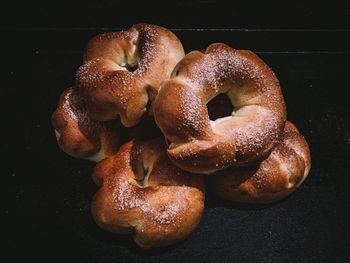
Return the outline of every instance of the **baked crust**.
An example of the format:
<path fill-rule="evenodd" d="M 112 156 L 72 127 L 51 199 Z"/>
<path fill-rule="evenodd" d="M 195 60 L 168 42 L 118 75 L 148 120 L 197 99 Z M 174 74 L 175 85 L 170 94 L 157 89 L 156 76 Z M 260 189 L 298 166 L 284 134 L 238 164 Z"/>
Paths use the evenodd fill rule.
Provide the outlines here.
<path fill-rule="evenodd" d="M 307 143 L 303 136 L 299 133 L 297 129 L 291 122 L 287 121 L 285 126 L 282 140 L 274 149 L 268 158 L 257 165 L 249 167 L 231 167 L 225 170 L 220 171 L 209 176 L 210 184 L 221 197 L 228 200 L 236 202 L 253 203 L 270 203 L 281 199 L 287 196 L 300 186 L 307 176 L 311 167 L 311 160 L 309 148 Z"/>
<path fill-rule="evenodd" d="M 120 118 L 123 125 L 127 127 L 135 126 L 146 112 L 152 114 L 152 103 L 158 91 L 160 83 L 165 79 L 169 77 L 172 70 L 176 64 L 184 55 L 184 51 L 181 43 L 177 37 L 170 31 L 160 26 L 145 24 L 136 24 L 126 31 L 105 33 L 92 38 L 87 45 L 84 54 L 83 65 L 77 70 L 76 83 L 87 102 L 87 107 L 88 113 L 94 120 L 105 121 Z"/>
<path fill-rule="evenodd" d="M 97 224 L 104 230 L 121 234 L 132 234 L 135 241 L 139 246 L 146 248 L 169 245 L 179 242 L 187 237 L 198 226 L 204 207 L 204 186 L 203 177 L 183 171 L 173 165 L 168 158 L 165 151 L 166 147 L 162 139 L 155 139 L 150 141 L 143 142 L 133 140 L 123 145 L 117 154 L 100 162 L 95 168 L 93 174 L 93 180 L 100 188 L 94 197 L 91 206 L 92 215 Z"/>
<path fill-rule="evenodd" d="M 168 142 L 168 155 L 175 165 L 190 172 L 208 174 L 232 166 L 249 166 L 265 159 L 270 153 L 279 140 L 282 133 L 286 118 L 286 108 L 278 80 L 273 72 L 260 58 L 250 51 L 242 50 L 235 50 L 222 43 L 216 43 L 209 46 L 204 52 L 192 51 L 181 60 L 174 69 L 171 78 L 164 81 L 155 100 L 154 109 L 155 121 L 164 134 Z M 230 116 L 212 121 L 209 117 L 206 105 L 210 100 L 222 93 L 226 93 L 235 109 Z"/>
<path fill-rule="evenodd" d="M 60 97 L 57 110 L 51 115 L 51 122 L 55 130 L 55 133 L 59 147 L 65 152 L 72 157 L 86 159 L 97 162 L 107 157 L 111 156 L 117 152 L 121 142 L 121 135 L 123 132 L 123 128 L 118 121 L 101 122 L 91 119 L 87 113 L 85 103 L 78 91 L 74 88 L 69 88 L 64 91 Z"/>

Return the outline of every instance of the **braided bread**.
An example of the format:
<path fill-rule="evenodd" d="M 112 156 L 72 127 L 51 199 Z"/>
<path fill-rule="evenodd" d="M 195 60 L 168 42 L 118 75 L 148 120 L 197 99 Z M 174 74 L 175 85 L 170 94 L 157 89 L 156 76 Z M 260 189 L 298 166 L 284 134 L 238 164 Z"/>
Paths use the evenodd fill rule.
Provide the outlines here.
<path fill-rule="evenodd" d="M 86 159 L 97 162 L 116 153 L 120 145 L 121 140 L 122 128 L 119 121 L 100 122 L 92 119 L 87 114 L 84 100 L 81 97 L 78 91 L 74 88 L 69 88 L 61 94 L 57 110 L 51 115 L 51 121 L 54 128 L 58 144 L 61 149 L 72 157 Z"/>
<path fill-rule="evenodd" d="M 81 90 L 83 95 L 87 102 L 87 110 L 89 115 L 95 120 L 104 121 L 120 118 L 123 125 L 127 127 L 135 126 L 146 112 L 148 107 L 152 107 L 151 103 L 154 99 L 158 91 L 159 86 L 162 80 L 169 77 L 172 70 L 176 64 L 184 55 L 184 51 L 181 43 L 175 35 L 170 31 L 160 26 L 144 24 L 138 24 L 131 27 L 129 30 L 120 32 L 112 32 L 99 35 L 90 40 L 84 52 L 83 65 L 78 69 L 76 79 L 76 84 Z M 149 113 L 154 112 L 150 108 Z"/>
<path fill-rule="evenodd" d="M 75 87 L 66 90 L 61 95 L 58 108 L 51 117 L 59 147 L 71 156 L 100 162 L 95 166 L 92 177 L 99 189 L 92 199 L 91 208 L 92 217 L 103 230 L 115 233 L 132 235 L 136 243 L 144 249 L 178 243 L 192 233 L 199 224 L 204 208 L 205 190 L 203 174 L 211 174 L 208 178 L 210 185 L 222 198 L 236 202 L 253 203 L 271 203 L 287 196 L 303 183 L 310 170 L 311 160 L 308 144 L 293 124 L 286 120 L 286 108 L 279 82 L 272 70 L 255 54 L 246 50 L 235 50 L 222 43 L 216 43 L 201 51 L 193 51 L 185 56 L 181 42 L 172 32 L 160 26 L 145 24 L 136 24 L 126 31 L 105 33 L 92 38 L 86 46 L 82 64 L 77 71 Z M 124 138 L 132 139 L 119 148 Z M 158 137 L 164 135 L 165 140 Z"/>
<path fill-rule="evenodd" d="M 156 139 L 151 141 L 141 142 L 133 140 L 123 145 L 117 154 L 100 162 L 94 169 L 93 179 L 97 185 L 101 186 L 99 190 L 94 196 L 91 206 L 92 215 L 98 225 L 104 230 L 122 234 L 132 234 L 136 243 L 143 248 L 168 245 L 181 241 L 197 227 L 204 207 L 204 184 L 202 176 L 187 173 L 172 165 L 166 154 L 165 145 L 162 139 Z"/>
<path fill-rule="evenodd" d="M 277 79 L 270 68 L 252 52 L 243 50 L 235 50 L 224 44 L 217 43 L 209 46 L 204 52 L 192 51 L 181 60 L 173 70 L 171 78 L 164 81 L 155 100 L 154 109 L 155 121 L 164 134 L 168 142 L 168 155 L 175 165 L 190 172 L 208 174 L 232 166 L 248 166 L 263 160 L 268 156 L 278 141 L 282 133 L 286 118 L 286 109 L 282 93 Z M 230 99 L 234 109 L 230 116 L 211 121 L 208 115 L 206 104 L 220 93 L 226 93 Z"/>
<path fill-rule="evenodd" d="M 292 193 L 294 190 L 300 186 L 307 176 L 311 167 L 311 159 L 308 145 L 304 138 L 292 123 L 287 121 L 285 126 L 282 140 L 274 149 L 267 159 L 256 165 L 249 167 L 233 167 L 217 172 L 210 176 L 210 184 L 222 198 L 236 202 L 255 203 L 270 203 L 281 199 Z"/>

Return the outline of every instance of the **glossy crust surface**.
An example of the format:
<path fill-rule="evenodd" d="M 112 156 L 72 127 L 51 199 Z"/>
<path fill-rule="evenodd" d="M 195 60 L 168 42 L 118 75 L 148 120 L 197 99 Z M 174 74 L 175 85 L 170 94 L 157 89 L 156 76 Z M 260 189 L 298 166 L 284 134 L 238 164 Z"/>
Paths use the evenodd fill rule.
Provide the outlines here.
<path fill-rule="evenodd" d="M 278 80 L 273 72 L 260 58 L 250 51 L 242 50 L 235 50 L 222 43 L 214 43 L 202 52 L 198 51 L 193 51 L 186 55 L 175 67 L 171 77 L 163 82 L 155 101 L 154 108 L 155 121 L 164 134 L 168 142 L 168 155 L 175 165 L 190 172 L 208 174 L 232 166 L 248 166 L 263 160 L 268 156 L 278 141 L 282 133 L 286 118 L 286 108 Z M 224 92 L 230 99 L 234 109 L 231 115 L 217 120 L 210 120 L 206 104 L 215 97 Z"/>
<path fill-rule="evenodd" d="M 123 125 L 127 127 L 135 126 L 147 111 L 152 114 L 152 103 L 158 91 L 160 83 L 165 79 L 169 77 L 175 65 L 184 55 L 184 51 L 181 43 L 177 37 L 170 31 L 160 26 L 145 24 L 136 24 L 126 31 L 105 33 L 92 38 L 87 45 L 84 54 L 83 65 L 77 70 L 76 82 L 87 102 L 87 109 L 90 116 L 94 119 L 101 121 L 111 120 L 120 118 Z"/>
<path fill-rule="evenodd" d="M 294 125 L 287 121 L 284 130 L 283 137 L 281 141 L 272 152 L 268 158 L 259 164 L 251 167 L 232 167 L 210 175 L 210 184 L 221 197 L 228 200 L 236 202 L 253 203 L 270 203 L 281 199 L 292 193 L 294 190 L 300 186 L 307 176 L 311 167 L 311 160 L 309 148 L 307 142 Z"/>
<path fill-rule="evenodd" d="M 93 174 L 93 180 L 100 188 L 94 197 L 91 206 L 92 215 L 97 224 L 104 230 L 121 234 L 132 234 L 136 243 L 143 248 L 165 246 L 179 242 L 186 238 L 198 225 L 204 208 L 204 184 L 202 175 L 195 175 L 181 170 L 173 165 L 168 158 L 165 151 L 165 145 L 162 139 L 155 139 L 147 142 L 142 142 L 133 140 L 123 145 L 117 154 L 100 162 L 95 168 Z"/>
<path fill-rule="evenodd" d="M 100 122 L 92 119 L 87 115 L 85 103 L 78 91 L 74 88 L 69 88 L 62 93 L 60 97 L 57 110 L 51 115 L 51 122 L 54 128 L 58 144 L 61 149 L 72 157 L 86 159 L 97 162 L 105 158 L 113 155 L 117 152 L 121 142 L 121 135 L 123 128 L 118 121 Z"/>

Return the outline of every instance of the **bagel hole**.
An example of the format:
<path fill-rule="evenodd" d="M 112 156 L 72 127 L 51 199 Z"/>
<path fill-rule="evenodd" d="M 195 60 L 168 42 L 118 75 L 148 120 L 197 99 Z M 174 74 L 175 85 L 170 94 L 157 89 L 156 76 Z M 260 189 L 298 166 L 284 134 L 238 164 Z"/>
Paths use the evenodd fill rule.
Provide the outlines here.
<path fill-rule="evenodd" d="M 135 72 L 133 71 L 137 70 L 138 66 L 138 64 L 133 65 L 129 64 L 126 64 L 125 67 L 129 72 Z"/>
<path fill-rule="evenodd" d="M 165 138 L 168 150 L 169 149 L 171 149 L 176 148 L 176 144 L 170 140 L 166 138 Z"/>
<path fill-rule="evenodd" d="M 171 142 L 168 138 L 165 137 L 166 144 L 169 148 L 170 144 L 172 144 L 172 140 Z"/>
<path fill-rule="evenodd" d="M 129 57 L 127 53 L 124 53 L 124 57 L 121 58 L 121 61 L 117 61 L 116 63 L 125 70 L 131 72 L 133 72 L 138 69 L 139 65 L 139 63 L 135 56 L 134 58 L 133 56 Z"/>
<path fill-rule="evenodd" d="M 135 179 L 134 179 L 139 186 L 142 187 L 146 187 L 148 184 L 148 179 L 152 169 L 151 168 L 150 166 L 145 166 L 145 165 L 141 163 L 138 168 L 136 174 L 135 172 L 136 176 Z"/>
<path fill-rule="evenodd" d="M 118 65 L 126 70 L 126 71 L 133 72 L 138 69 L 138 65 L 137 61 L 136 63 L 131 63 L 133 64 L 126 62 L 124 63 L 122 63 L 118 64 Z"/>
<path fill-rule="evenodd" d="M 151 108 L 152 104 L 150 97 L 150 95 L 148 95 L 148 100 L 146 106 L 146 112 L 149 112 Z"/>
<path fill-rule="evenodd" d="M 221 93 L 208 102 L 206 106 L 207 106 L 208 114 L 211 121 L 214 121 L 220 118 L 231 116 L 234 109 L 234 108 L 230 99 L 227 95 L 226 93 Z"/>
<path fill-rule="evenodd" d="M 172 72 L 170 78 L 174 78 L 178 76 L 179 72 L 179 67 L 176 67 Z"/>

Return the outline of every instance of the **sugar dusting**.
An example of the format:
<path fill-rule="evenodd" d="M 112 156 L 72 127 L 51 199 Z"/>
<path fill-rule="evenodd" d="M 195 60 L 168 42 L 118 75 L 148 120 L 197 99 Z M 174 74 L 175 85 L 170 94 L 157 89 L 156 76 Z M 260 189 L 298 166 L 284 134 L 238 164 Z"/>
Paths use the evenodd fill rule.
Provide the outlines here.
<path fill-rule="evenodd" d="M 191 188 L 185 185 L 174 186 L 156 185 L 141 187 L 131 182 L 132 179 L 128 179 L 123 176 L 115 183 L 108 184 L 108 186 L 112 195 L 112 201 L 117 204 L 116 209 L 125 213 L 129 212 L 133 209 L 139 209 L 140 212 L 137 220 L 149 220 L 156 223 L 157 227 L 162 227 L 175 224 L 182 220 L 182 216 L 188 205 L 188 196 Z M 177 175 L 180 181 L 184 175 L 182 173 Z M 152 171 L 150 175 L 152 177 Z"/>
<path fill-rule="evenodd" d="M 63 109 L 67 117 L 72 121 L 77 122 L 78 126 L 82 133 L 83 133 L 87 136 L 98 136 L 101 129 L 105 129 L 108 125 L 94 120 L 90 118 L 90 117 L 87 113 L 85 101 L 75 88 L 71 88 L 64 96 L 63 103 L 59 105 L 59 109 Z"/>
<path fill-rule="evenodd" d="M 185 129 L 190 131 L 194 136 L 198 132 L 202 131 L 205 126 L 205 122 L 201 114 L 202 110 L 201 105 L 203 104 L 200 98 L 193 92 L 189 90 L 182 89 L 178 91 L 179 95 L 182 99 L 179 110 L 180 110 L 180 114 L 177 115 L 177 117 L 182 124 L 181 129 Z"/>
<path fill-rule="evenodd" d="M 249 121 L 245 122 L 243 126 L 236 125 L 234 130 L 232 130 L 231 136 L 234 141 L 237 148 L 243 152 L 241 153 L 247 152 L 256 151 L 263 148 L 268 144 L 273 143 L 278 140 L 279 132 L 280 128 L 276 119 L 269 111 L 262 109 L 256 115 L 252 122 Z"/>
<path fill-rule="evenodd" d="M 158 52 L 159 54 L 158 47 L 158 41 L 159 36 L 158 32 L 156 28 L 150 25 L 143 25 L 139 30 L 140 37 L 139 42 L 138 51 L 140 55 L 140 66 L 137 71 L 134 71 L 138 78 L 147 72 L 152 68 L 152 64 L 155 57 L 158 57 Z"/>
<path fill-rule="evenodd" d="M 304 145 L 300 141 L 301 135 L 296 132 L 285 129 L 284 136 L 277 146 L 272 152 L 267 159 L 266 159 L 260 164 L 259 169 L 252 178 L 254 181 L 254 187 L 257 189 L 265 192 L 268 191 L 272 193 L 280 193 L 284 191 L 287 193 L 298 187 L 303 181 L 307 175 L 308 171 L 305 171 L 305 166 L 299 165 L 303 160 L 302 154 L 298 154 L 304 150 Z"/>
<path fill-rule="evenodd" d="M 195 58 L 189 62 L 186 69 L 180 69 L 180 74 L 171 81 L 183 81 L 184 78 L 189 78 L 187 89 L 192 90 L 201 90 L 204 96 L 208 96 L 207 100 L 220 93 L 226 93 L 233 89 L 231 101 L 235 103 L 235 110 L 230 116 L 210 122 L 211 130 L 216 134 L 215 138 L 208 136 L 211 140 L 222 141 L 226 147 L 231 147 L 234 155 L 238 152 L 240 161 L 246 156 L 250 158 L 254 156 L 258 157 L 273 147 L 278 140 L 283 126 L 284 103 L 277 79 L 269 67 L 252 53 L 233 50 L 226 45 L 214 44 L 209 47 L 202 56 L 194 53 L 188 55 Z M 183 109 L 183 127 L 187 129 L 197 127 L 198 131 L 203 123 L 198 115 L 203 112 L 196 100 L 200 95 L 195 94 L 190 99 L 186 96 L 178 96 L 182 101 L 193 100 L 189 107 L 185 102 Z M 196 152 L 192 150 L 193 144 L 187 143 L 185 147 L 180 147 L 181 151 L 176 151 L 176 158 L 186 160 L 180 156 L 188 156 L 195 157 Z M 182 141 L 188 142 L 188 138 L 182 138 Z M 213 168 L 219 167 L 217 162 Z M 192 93 L 187 90 L 186 95 Z M 254 106 L 252 113 L 250 106 Z M 187 75 L 181 73 L 186 71 Z"/>
<path fill-rule="evenodd" d="M 77 96 L 73 94 L 73 90 L 72 89 L 64 95 L 64 102 L 61 107 L 62 107 L 72 120 L 76 121 L 81 120 L 83 120 L 87 118 L 85 110 L 85 105 L 84 105 L 82 100 Z"/>
<path fill-rule="evenodd" d="M 62 114 L 56 115 L 63 119 L 57 121 L 61 122 L 64 121 L 65 126 L 61 127 L 58 127 L 57 133 L 59 134 L 58 143 L 62 146 L 64 151 L 69 152 L 77 152 L 72 156 L 79 158 L 81 158 L 97 162 L 105 158 L 107 153 L 114 153 L 119 145 L 119 138 L 120 134 L 117 130 L 118 125 L 117 122 L 101 122 L 91 119 L 87 113 L 85 101 L 75 87 L 66 90 L 61 96 L 57 111 Z M 63 133 L 65 140 L 64 146 L 61 145 L 60 138 Z M 86 147 L 86 142 L 89 142 L 93 147 Z M 68 132 L 69 136 L 65 136 Z M 74 132 L 71 131 L 75 128 Z"/>
<path fill-rule="evenodd" d="M 120 183 L 118 189 L 112 193 L 112 201 L 118 204 L 118 210 L 123 210 L 132 209 L 138 207 L 144 203 L 143 199 L 141 198 L 140 197 L 135 188 L 135 187 L 125 180 Z"/>
<path fill-rule="evenodd" d="M 175 223 L 175 221 L 183 207 L 182 207 L 180 202 L 178 201 L 170 201 L 165 205 L 153 207 L 149 203 L 145 203 L 141 208 L 141 211 L 149 217 L 154 221 L 162 225 L 167 225 Z"/>
<path fill-rule="evenodd" d="M 118 43 L 118 39 L 129 39 L 130 45 L 124 47 L 123 54 L 118 54 L 118 61 L 113 61 L 102 57 L 96 58 L 93 47 L 87 51 L 92 53 L 87 56 L 94 59 L 86 61 L 79 69 L 77 73 L 77 82 L 85 91 L 83 96 L 87 96 L 90 110 L 94 108 L 93 104 L 101 104 L 108 103 L 113 104 L 114 112 L 110 115 L 122 115 L 121 118 L 129 118 L 129 116 L 141 116 L 146 109 L 149 98 L 147 88 L 158 89 L 160 79 L 162 79 L 160 75 L 168 72 L 162 68 L 164 72 L 152 72 L 153 68 L 167 63 L 168 57 L 162 53 L 170 53 L 166 48 L 168 39 L 161 34 L 162 29 L 156 26 L 145 24 L 138 24 L 126 31 L 121 36 L 120 32 L 103 34 L 95 44 L 98 45 L 97 52 L 105 45 L 112 43 Z M 128 67 L 134 67 L 137 65 L 134 71 L 128 71 Z M 136 105 L 131 110 L 128 105 Z M 106 93 L 102 96 L 96 95 Z M 116 40 L 111 43 L 111 39 Z"/>

